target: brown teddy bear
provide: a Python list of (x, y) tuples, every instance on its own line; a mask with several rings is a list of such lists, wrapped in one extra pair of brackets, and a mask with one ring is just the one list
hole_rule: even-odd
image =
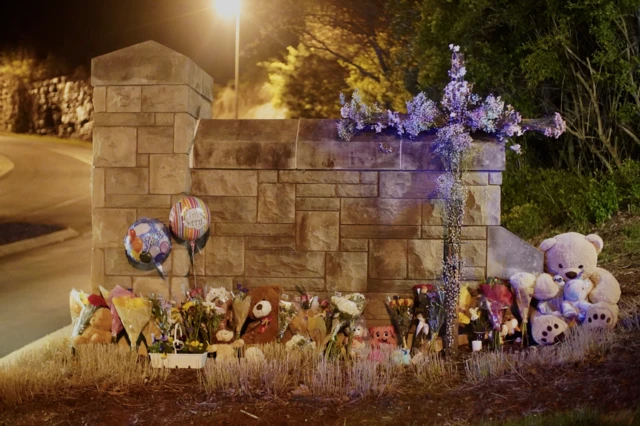
[(258, 344), (265, 344), (276, 340), (278, 332), (278, 310), (281, 291), (280, 287), (276, 286), (264, 286), (250, 290), (248, 294), (251, 298), (252, 303), (249, 312), (248, 324), (244, 333), (241, 338), (247, 345)]
[(73, 344), (74, 346), (82, 344), (93, 343), (111, 343), (112, 336), (111, 335), (111, 328), (112, 316), (110, 310), (107, 308), (98, 308), (90, 319), (90, 324), (81, 335), (73, 337)]
[(234, 332), (226, 329), (221, 329), (215, 334), (216, 339), (219, 343), (208, 346), (207, 351), (210, 353), (216, 353), (216, 361), (228, 361), (237, 359), (237, 353), (236, 349), (241, 349), (244, 345), (244, 341), (241, 339), (231, 342), (234, 336)]

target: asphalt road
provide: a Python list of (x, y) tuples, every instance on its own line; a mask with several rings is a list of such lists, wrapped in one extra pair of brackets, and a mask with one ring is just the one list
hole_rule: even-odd
[(6, 257), (0, 259), (0, 358), (70, 323), (68, 299), (71, 288), (90, 290), (91, 236), (91, 218), (90, 173), (92, 154), (90, 147), (57, 142), (49, 138), (41, 140), (32, 137), (10, 136), (0, 136), (0, 155), (7, 157), (14, 163), (14, 169), (0, 179), (0, 221), (22, 221), (55, 224), (73, 228), (81, 234), (77, 238), (58, 244)]

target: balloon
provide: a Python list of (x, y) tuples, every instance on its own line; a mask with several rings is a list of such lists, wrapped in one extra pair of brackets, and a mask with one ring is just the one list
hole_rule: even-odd
[(145, 218), (141, 218), (130, 226), (124, 239), (125, 253), (136, 268), (147, 270), (154, 268), (158, 271), (163, 278), (165, 277), (162, 265), (169, 255), (171, 250), (171, 238), (168, 229), (163, 223), (156, 219)]
[(202, 237), (208, 232), (211, 220), (211, 216), (208, 206), (200, 199), (195, 197), (187, 196), (179, 200), (171, 209), (169, 219), (171, 231), (176, 240), (181, 241), (189, 242), (193, 253), (195, 249), (196, 241)]

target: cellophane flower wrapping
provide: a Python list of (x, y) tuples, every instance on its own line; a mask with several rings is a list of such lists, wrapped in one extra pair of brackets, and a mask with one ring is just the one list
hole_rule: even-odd
[(298, 310), (297, 309), (293, 302), (285, 300), (279, 300), (278, 323), (278, 333), (277, 338), (279, 342), (282, 340), (287, 329), (292, 320), (296, 315)]
[(112, 299), (114, 305), (122, 322), (123, 326), (129, 337), (132, 350), (137, 350), (137, 341), (142, 331), (151, 319), (152, 315), (152, 304), (150, 300), (142, 297), (119, 296)]
[(111, 327), (112, 337), (114, 340), (123, 328), (122, 323), (116, 308), (113, 303), (113, 298), (118, 297), (135, 297), (134, 293), (118, 285), (110, 291), (108, 291), (102, 287), (100, 289), (103, 296), (111, 312), (112, 318), (112, 323)]
[(414, 316), (413, 310), (414, 306), (414, 302), (412, 298), (402, 298), (397, 295), (385, 302), (385, 306), (395, 329), (402, 342), (402, 348), (408, 349), (408, 337)]
[(528, 324), (528, 314), (530, 306), (533, 296), (533, 287), (522, 287), (518, 286), (513, 288), (515, 295), (516, 303), (521, 319), (521, 326), (522, 340), (523, 344), (527, 344), (528, 338), (527, 324)]
[(433, 291), (427, 292), (428, 302), (428, 322), (430, 330), (430, 342), (433, 342), (437, 338), (444, 323), (446, 315), (445, 306), (445, 293), (443, 287), (434, 287)]
[(238, 284), (237, 289), (233, 294), (232, 310), (236, 339), (240, 338), (241, 331), (247, 319), (251, 305), (251, 296), (248, 295), (248, 290), (239, 284)]
[(88, 303), (87, 296), (83, 291), (79, 291), (73, 288), (70, 292), (69, 304), (70, 308), (70, 313), (73, 326), (76, 324), (80, 316), (83, 307)]
[(82, 299), (82, 308), (74, 326), (72, 330), (72, 338), (81, 335), (86, 329), (89, 326), (91, 318), (98, 308), (102, 307), (106, 307), (106, 302), (101, 296), (97, 295), (91, 294)]
[[(328, 337), (329, 341), (327, 345), (326, 354), (330, 357), (335, 357), (336, 353), (337, 335), (342, 328), (349, 326), (350, 334), (348, 337), (348, 345), (350, 345), (353, 338), (353, 330), (355, 326), (355, 322), (360, 318), (364, 309), (366, 302), (365, 296), (359, 293), (354, 293), (343, 296), (333, 295), (330, 300), (331, 310), (333, 313), (331, 328), (331, 333)], [(350, 349), (348, 346), (346, 353), (348, 354)]]

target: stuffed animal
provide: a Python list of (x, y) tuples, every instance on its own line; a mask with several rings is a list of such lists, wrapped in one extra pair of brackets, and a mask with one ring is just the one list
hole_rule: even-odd
[(241, 338), (231, 343), (230, 343), (234, 336), (233, 331), (223, 329), (216, 332), (216, 339), (219, 343), (207, 346), (207, 352), (216, 354), (216, 361), (227, 361), (237, 359), (237, 353), (236, 349), (242, 348), (244, 346), (244, 342)]
[(568, 321), (575, 319), (581, 322), (585, 319), (588, 310), (592, 304), (587, 301), (588, 296), (593, 287), (592, 281), (580, 278), (576, 278), (566, 283), (563, 287), (563, 295), (562, 310), (564, 318)]
[(353, 358), (365, 358), (367, 354), (369, 346), (369, 331), (366, 327), (363, 319), (357, 321), (354, 327), (353, 334), (353, 339), (351, 342), (349, 355)]
[(242, 337), (246, 344), (265, 344), (276, 340), (278, 332), (278, 309), (281, 291), (279, 286), (264, 286), (250, 290), (248, 294), (251, 298), (251, 306), (245, 332)]
[(111, 322), (112, 318), (110, 310), (105, 307), (97, 309), (91, 318), (89, 325), (82, 334), (74, 337), (72, 342), (74, 346), (82, 344), (93, 343), (111, 343), (112, 336), (111, 335)]
[(372, 327), (368, 330), (371, 338), (370, 342), (372, 346), (389, 345), (393, 346), (397, 346), (397, 340), (395, 330), (393, 326), (390, 325), (386, 326), (382, 326)]
[[(597, 266), (597, 257), (604, 247), (603, 240), (596, 234), (585, 235), (569, 232), (543, 241), (539, 247), (545, 254), (545, 272), (536, 278), (533, 296), (538, 302), (538, 312), (534, 313), (531, 322), (532, 337), (538, 344), (550, 344), (558, 340), (558, 337), (568, 328), (563, 311), (564, 293), (567, 289), (568, 283), (577, 278), (590, 281), (592, 287), (584, 302), (591, 302), (591, 306), (580, 303), (586, 310), (583, 323), (591, 327), (613, 327), (617, 321), (618, 311), (617, 304), (621, 293), (619, 284), (611, 273)], [(572, 284), (569, 302), (578, 302)]]

